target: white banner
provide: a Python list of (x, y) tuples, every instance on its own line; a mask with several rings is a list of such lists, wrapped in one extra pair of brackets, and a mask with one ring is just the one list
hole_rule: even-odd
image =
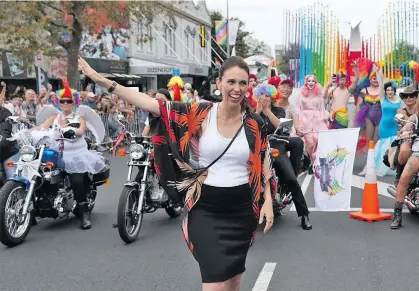
[(359, 128), (351, 128), (347, 129), (340, 129), (321, 131), (319, 135), (317, 150), (316, 164), (314, 188), (315, 207), (317, 211), (342, 211), (350, 209), (351, 193), (352, 176), (355, 156), (359, 133)]
[(240, 21), (236, 20), (231, 20), (228, 22), (229, 34), (229, 44), (232, 46), (234, 46), (236, 43), (237, 36), (240, 23)]

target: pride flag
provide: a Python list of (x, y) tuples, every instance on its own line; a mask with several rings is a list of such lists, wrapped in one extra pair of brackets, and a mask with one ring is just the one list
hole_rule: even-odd
[(226, 28), (227, 26), (226, 21), (215, 21), (215, 25), (216, 41), (218, 45), (226, 45), (227, 43), (227, 33)]

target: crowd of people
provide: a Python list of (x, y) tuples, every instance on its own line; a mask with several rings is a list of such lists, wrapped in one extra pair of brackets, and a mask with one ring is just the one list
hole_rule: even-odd
[[(400, 113), (417, 123), (416, 107), (418, 92), (416, 83), (398, 95), (395, 83), (391, 81), (384, 83), (382, 71), (376, 64), (372, 64), (364, 84), (360, 87), (360, 75), (357, 61), (352, 64), (356, 76), (351, 81), (348, 74), (342, 71), (332, 77), (324, 89), (314, 75), (307, 75), (301, 88), (296, 89), (293, 81), (285, 76), (272, 76), (265, 85), (258, 81), (257, 76), (249, 73), (249, 68), (241, 57), (231, 57), (222, 64), (216, 83), (222, 97), (220, 102), (208, 102), (199, 96), (190, 84), (184, 84), (180, 77), (174, 76), (166, 88), (144, 93), (134, 91), (102, 76), (93, 70), (83, 59), (79, 59), (79, 65), (84, 74), (97, 84), (107, 89), (110, 94), (95, 95), (89, 85), (80, 95), (80, 103), (88, 106), (99, 115), (121, 113), (125, 115), (127, 122), (134, 122), (138, 118), (145, 126), (144, 130), (137, 129), (135, 133), (150, 134), (159, 142), (154, 144), (155, 167), (159, 169), (160, 183), (172, 200), (184, 199), (186, 213), (182, 226), (185, 242), (199, 264), (204, 291), (239, 290), (241, 277), (245, 269), (246, 256), (255, 236), (257, 224), (265, 223), (265, 234), (272, 226), (274, 221), (273, 208), (273, 195), (276, 191), (275, 173), (290, 191), (304, 230), (312, 229), (308, 207), (297, 179), (301, 160), (304, 150), (308, 152), (312, 165), (309, 172), (314, 172), (319, 131), (344, 129), (353, 126), (362, 128), (367, 140), (376, 142), (376, 154), (380, 158), (396, 136), (412, 129), (407, 127), (399, 131), (393, 115)], [(46, 104), (59, 103), (62, 112), (68, 114), (75, 97), (56, 96), (51, 87), (45, 88), (38, 95), (31, 89), (24, 89), (21, 95), (20, 88), (5, 98), (6, 86), (3, 82), (0, 102), (13, 114), (30, 123), (34, 123), (37, 112)], [(415, 154), (410, 155), (411, 147), (406, 143), (400, 148), (397, 170), (392, 171), (377, 158), (377, 168), (380, 175), (397, 173), (400, 178), (392, 228), (399, 228), (401, 224), (401, 207), (412, 168), (419, 170), (419, 164)], [(271, 160), (269, 137), (280, 124), (281, 117), (294, 120), (294, 128), (286, 149), (290, 154), (280, 155)], [(356, 100), (356, 116), (353, 123), (350, 119), (348, 105), (351, 96)], [(60, 123), (59, 114), (41, 126)], [(82, 222), (82, 228), (90, 228), (90, 221), (87, 217)], [(73, 136), (82, 136), (85, 132), (75, 130)], [(103, 167), (103, 162), (99, 157), (94, 164)], [(409, 172), (403, 169), (407, 161)], [(111, 129), (113, 125), (107, 123), (107, 128)]]

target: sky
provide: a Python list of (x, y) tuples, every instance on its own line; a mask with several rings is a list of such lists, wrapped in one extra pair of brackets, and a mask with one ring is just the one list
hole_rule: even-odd
[[(246, 30), (253, 33), (253, 37), (270, 45), (273, 49), (275, 45), (283, 44), (283, 36), (284, 10), (293, 10), (315, 3), (312, 0), (228, 0), (230, 17), (237, 17), (246, 23)], [(360, 27), (361, 35), (365, 37), (373, 36), (376, 33), (378, 22), (390, 2), (394, 4), (395, 0), (382, 0), (325, 0), (320, 3), (328, 5), (339, 20), (341, 31), (345, 37), (349, 38), (350, 27), (348, 22), (353, 21), (362, 20)], [(208, 10), (218, 10), (226, 17), (227, 5), (227, 0), (206, 0)]]

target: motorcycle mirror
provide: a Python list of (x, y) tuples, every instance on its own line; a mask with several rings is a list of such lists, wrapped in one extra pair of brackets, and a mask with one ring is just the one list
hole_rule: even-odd
[(403, 124), (401, 123), (405, 122), (405, 118), (403, 114), (396, 114), (394, 118), (394, 121), (398, 124)]

